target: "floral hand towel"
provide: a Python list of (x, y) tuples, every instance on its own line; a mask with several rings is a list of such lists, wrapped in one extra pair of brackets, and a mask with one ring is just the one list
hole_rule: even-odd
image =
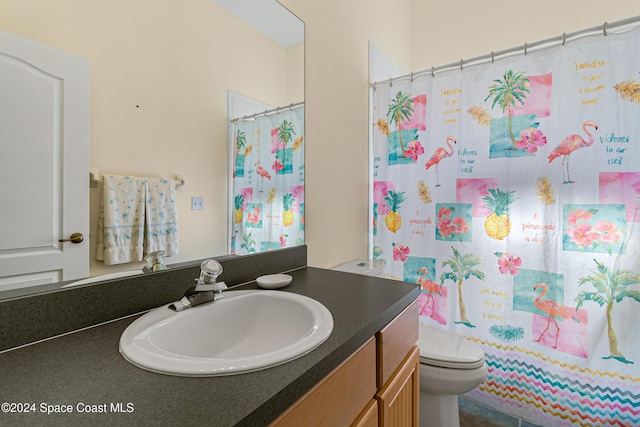
[(145, 219), (146, 225), (146, 236), (144, 245), (146, 254), (161, 250), (165, 252), (165, 256), (172, 256), (178, 254), (178, 242), (177, 215), (175, 191), (175, 182), (160, 178), (147, 178), (146, 181), (147, 190)]
[(103, 195), (98, 224), (98, 243), (96, 259), (105, 261), (106, 266), (143, 260), (144, 219), (145, 215), (146, 188), (145, 179), (134, 177), (104, 175)]

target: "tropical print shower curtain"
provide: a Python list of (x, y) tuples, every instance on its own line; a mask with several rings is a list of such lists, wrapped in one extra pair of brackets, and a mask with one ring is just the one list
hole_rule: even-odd
[(548, 426), (640, 426), (640, 233), (640, 127), (640, 29), (623, 33), (586, 37), (558, 46), (455, 70), (374, 85), (372, 115), (373, 141), (371, 222), (372, 257), (386, 261), (385, 276), (418, 284), (421, 289), (419, 300), (420, 322), (466, 336), (484, 349), (489, 370), (488, 379), (469, 396), (494, 408)]
[(304, 107), (292, 109), (286, 107), (276, 114), (264, 116), (249, 120), (236, 120), (233, 126), (234, 143), (233, 180), (233, 210), (232, 214), (233, 228), (231, 239), (231, 254), (248, 254), (304, 244)]

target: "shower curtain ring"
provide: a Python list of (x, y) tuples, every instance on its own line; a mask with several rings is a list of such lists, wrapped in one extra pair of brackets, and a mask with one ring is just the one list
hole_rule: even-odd
[(414, 74), (415, 73), (411, 72), (410, 77), (410, 81), (413, 82), (414, 80)]
[(293, 108), (291, 107), (293, 107), (293, 103), (291, 103), (289, 107), (289, 109), (291, 112)]
[(562, 38), (562, 46), (565, 46), (566, 40), (566, 33), (563, 33)]
[(389, 86), (392, 87), (393, 87), (393, 80), (391, 77), (389, 80)]
[(463, 68), (463, 59), (461, 59), (460, 62), (460, 69), (462, 72)]
[(494, 51), (491, 51), (491, 62), (493, 65), (494, 61)]
[(433, 66), (431, 70), (431, 73), (432, 77), (435, 77), (435, 67)]
[(608, 35), (607, 32), (607, 22), (604, 22), (603, 27), (603, 33), (605, 37)]
[(524, 47), (524, 54), (526, 57), (527, 53), (527, 50), (528, 46), (527, 42), (525, 42)]

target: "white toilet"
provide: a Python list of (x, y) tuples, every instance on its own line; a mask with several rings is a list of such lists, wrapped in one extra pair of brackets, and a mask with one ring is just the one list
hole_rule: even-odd
[[(419, 338), (417, 343), (420, 349), (420, 427), (459, 427), (458, 395), (471, 391), (484, 381), (488, 373), (483, 349), (471, 341), (458, 335), (429, 326), (421, 324), (419, 328)], [(384, 268), (384, 261), (378, 260), (357, 259), (337, 266), (332, 269), (353, 273), (372, 276), (380, 276)]]
[(473, 342), (456, 334), (421, 324), (419, 330), (419, 338), (417, 343), (420, 349), (420, 427), (459, 427), (458, 396), (475, 388), (485, 380), (488, 371), (483, 350)]

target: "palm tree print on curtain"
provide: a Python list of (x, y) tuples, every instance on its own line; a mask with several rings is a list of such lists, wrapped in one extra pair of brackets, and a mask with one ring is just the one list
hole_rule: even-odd
[(612, 358), (621, 362), (628, 364), (634, 363), (626, 358), (620, 351), (618, 347), (618, 340), (614, 331), (612, 315), (615, 304), (619, 303), (628, 298), (640, 303), (640, 291), (631, 288), (632, 285), (636, 285), (640, 283), (640, 276), (629, 270), (618, 270), (610, 271), (605, 264), (594, 259), (597, 269), (593, 275), (584, 277), (579, 280), (579, 286), (589, 284), (596, 290), (592, 291), (581, 290), (576, 299), (576, 312), (585, 302), (591, 301), (606, 309), (607, 333), (610, 355), (602, 359)]
[(403, 141), (403, 137), (400, 125), (402, 121), (409, 121), (414, 110), (413, 107), (413, 100), (409, 94), (398, 92), (395, 99), (389, 104), (388, 116), (389, 120), (395, 124), (397, 134), (397, 138), (400, 149), (400, 153), (399, 157), (405, 157), (406, 150)]
[(234, 153), (235, 159), (234, 164), (233, 177), (244, 177), (244, 169), (245, 167), (244, 162), (247, 152), (241, 154), (241, 150), (245, 148), (246, 144), (246, 136), (244, 132), (237, 130), (235, 137), (235, 146)]
[[(530, 85), (533, 78), (525, 76), (525, 72), (516, 72), (510, 69), (504, 73), (502, 79), (495, 79), (493, 84), (489, 86), (489, 92), (484, 101), (492, 100), (491, 108), (498, 106), (506, 117), (506, 125), (504, 118), (494, 118), (490, 121), (491, 131), (491, 157), (516, 157), (530, 155), (538, 151), (538, 149), (546, 144), (547, 138), (539, 128), (540, 122), (537, 115), (521, 113), (514, 117), (514, 112), (518, 106), (524, 107), (527, 97), (531, 94)], [(549, 78), (548, 85), (552, 85)]]
[(388, 160), (389, 164), (412, 164), (417, 162), (420, 156), (424, 155), (424, 148), (418, 137), (418, 131), (425, 128), (424, 118), (426, 101), (426, 95), (420, 95), (412, 98), (410, 94), (399, 91), (389, 105), (387, 115), (390, 122), (394, 124), (396, 130), (389, 133), (388, 124), (383, 119), (379, 119), (377, 123), (379, 131), (388, 138), (389, 153)]
[[(276, 137), (275, 145), (275, 151), (276, 157), (274, 162), (272, 168), (276, 174), (293, 174), (293, 150), (298, 148), (293, 146), (292, 140), (294, 135), (296, 134), (293, 124), (287, 120), (283, 120), (277, 128), (272, 130), (272, 135)], [(292, 148), (288, 146), (292, 144)]]
[(481, 262), (477, 256), (472, 254), (461, 254), (455, 247), (451, 247), (453, 254), (450, 258), (442, 263), (443, 271), (440, 277), (440, 283), (443, 284), (447, 280), (453, 281), (457, 286), (459, 315), (460, 319), (457, 323), (459, 323), (471, 328), (475, 327), (467, 317), (467, 312), (463, 296), (462, 287), (466, 280), (470, 279), (472, 276), (484, 282), (485, 277), (485, 273), (478, 269), (473, 268)]

